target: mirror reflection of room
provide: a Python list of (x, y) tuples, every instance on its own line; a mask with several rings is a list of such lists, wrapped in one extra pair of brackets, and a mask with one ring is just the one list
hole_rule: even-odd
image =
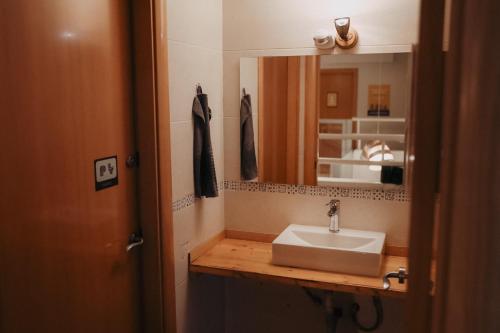
[(252, 106), (258, 169), (257, 181), (287, 184), (326, 185), (350, 184), (402, 184), (405, 156), (405, 141), (406, 121), (410, 105), (411, 66), (412, 62), (410, 53), (302, 56), (245, 58), (240, 59), (240, 88), (252, 93)]

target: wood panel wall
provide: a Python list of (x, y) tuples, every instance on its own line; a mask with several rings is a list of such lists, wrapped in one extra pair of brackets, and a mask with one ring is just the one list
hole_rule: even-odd
[(298, 180), (298, 156), (299, 120), (300, 57), (264, 57), (259, 59), (259, 160), (259, 181), (287, 184), (296, 184)]

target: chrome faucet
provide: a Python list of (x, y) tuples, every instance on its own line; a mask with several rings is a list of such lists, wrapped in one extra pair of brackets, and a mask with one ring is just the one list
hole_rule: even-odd
[(326, 205), (330, 207), (330, 208), (327, 215), (330, 217), (329, 231), (332, 232), (337, 233), (340, 231), (339, 220), (340, 200), (336, 199), (333, 199)]

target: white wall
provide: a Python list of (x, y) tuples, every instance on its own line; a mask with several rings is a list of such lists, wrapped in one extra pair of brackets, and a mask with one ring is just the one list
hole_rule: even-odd
[(224, 51), (289, 49), (312, 48), (312, 37), (318, 29), (327, 29), (334, 30), (333, 21), (334, 17), (350, 16), (352, 26), (359, 32), (360, 46), (392, 46), (413, 44), (417, 39), (417, 30), (419, 6), (419, 0), (317, 0), (313, 1), (299, 0), (224, 0)]
[[(352, 25), (359, 33), (359, 46), (348, 52), (363, 53), (398, 52), (408, 51), (417, 40), (419, 0), (353, 0), (349, 1), (331, 0), (308, 1), (304, 0), (223, 0), (224, 33), (224, 57), (223, 61), (224, 79), (224, 136), (225, 174), (227, 180), (239, 180), (239, 145), (233, 144), (239, 137), (239, 59), (243, 56), (318, 54), (313, 46), (312, 37), (315, 31), (322, 28), (330, 28), (333, 32), (333, 17), (350, 16)], [(308, 332), (323, 332), (324, 328), (317, 320), (323, 320), (319, 310), (311, 310), (310, 300), (300, 296), (285, 298), (285, 295), (301, 293), (300, 289), (284, 286), (263, 288), (261, 283), (229, 282), (226, 287), (226, 332), (246, 332), (242, 327), (254, 327), (250, 331), (265, 331), (270, 327), (279, 327), (280, 331), (299, 332), (301, 327), (309, 327)], [(299, 219), (303, 222), (320, 224), (323, 206), (320, 201), (325, 198), (291, 194), (238, 192), (226, 191), (225, 196), (225, 224), (228, 229), (273, 233), (279, 232), (292, 219)], [(359, 219), (345, 218), (346, 224), (363, 228), (385, 231), (394, 245), (407, 245), (409, 202), (371, 201), (351, 198), (345, 205), (346, 213), (360, 212)], [(386, 300), (386, 325), (382, 332), (398, 332), (401, 318), (401, 303), (396, 300)], [(352, 327), (341, 328), (340, 333), (352, 332)]]
[[(168, 43), (169, 51), (169, 86), (171, 121), (171, 134), (173, 201), (187, 198), (194, 193), (193, 176), (193, 151), (192, 106), (196, 83), (201, 83), (204, 92), (208, 94), (209, 105), (212, 109), (211, 134), (218, 182), (224, 182), (223, 146), (222, 35), (222, 0), (167, 0)], [(224, 229), (224, 197), (222, 192), (219, 198), (196, 200), (194, 204), (174, 212), (174, 242), (177, 322), (178, 332), (222, 332), (224, 325), (224, 285), (222, 280), (208, 277), (188, 278), (188, 262), (187, 255), (191, 249)]]

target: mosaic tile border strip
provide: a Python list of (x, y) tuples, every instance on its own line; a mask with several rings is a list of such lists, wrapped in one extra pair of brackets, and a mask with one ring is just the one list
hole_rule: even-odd
[(403, 202), (410, 201), (407, 191), (403, 189), (386, 190), (379, 188), (368, 188), (320, 186), (296, 185), (250, 182), (224, 180), (224, 190), (229, 191), (267, 192), (270, 193), (284, 193), (292, 195), (325, 196), (332, 197), (339, 197), (357, 199), (394, 201)]
[(194, 193), (192, 193), (185, 196), (180, 199), (176, 200), (172, 202), (172, 208), (173, 212), (176, 212), (180, 210), (188, 207), (195, 204), (195, 197)]
[[(376, 188), (368, 188), (320, 186), (295, 185), (268, 183), (248, 182), (226, 180), (218, 184), (219, 192), (226, 191), (239, 191), (256, 192), (279, 193), (284, 193), (292, 195), (323, 196), (349, 198), (354, 199), (377, 200), (404, 202), (410, 201), (407, 191), (403, 189), (387, 190)], [(193, 192), (179, 199), (172, 202), (173, 213), (193, 205), (200, 199), (196, 198)]]
[[(196, 198), (194, 193), (190, 193), (179, 199), (173, 201), (172, 204), (172, 208), (173, 212), (176, 212), (183, 209), (188, 207), (194, 205), (197, 200), (201, 200), (198, 198)], [(224, 182), (220, 182), (219, 184), (218, 182), (218, 187), (219, 193), (223, 191), (224, 191)]]

